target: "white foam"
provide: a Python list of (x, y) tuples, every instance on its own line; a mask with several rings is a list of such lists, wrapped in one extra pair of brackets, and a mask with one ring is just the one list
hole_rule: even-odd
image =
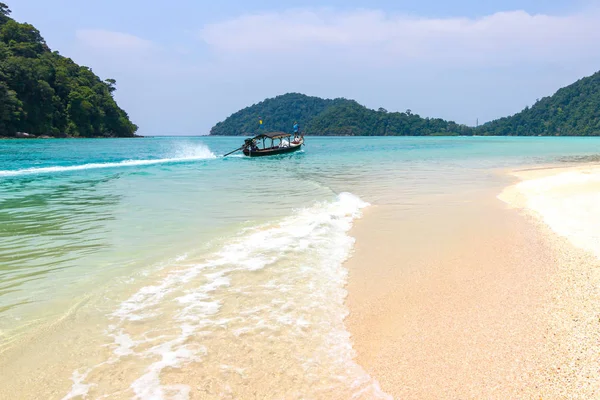
[[(302, 378), (315, 382), (332, 380), (368, 398), (389, 398), (355, 362), (349, 335), (342, 322), (347, 313), (344, 304), (347, 270), (341, 265), (348, 256), (354, 241), (347, 234), (353, 221), (368, 204), (351, 194), (342, 192), (334, 202), (325, 202), (300, 210), (276, 223), (245, 230), (205, 261), (176, 267), (157, 283), (144, 287), (124, 302), (111, 316), (117, 320), (109, 329), (113, 341), (113, 357), (134, 356), (147, 363), (144, 373), (130, 384), (137, 400), (189, 399), (190, 389), (187, 385), (168, 385), (161, 382), (161, 374), (165, 369), (181, 368), (191, 363), (202, 363), (211, 349), (198, 344), (202, 337), (210, 337), (214, 342), (216, 334), (247, 340), (268, 350), (269, 339), (291, 344), (289, 351), (305, 348), (303, 340), (318, 348), (310, 356), (294, 354), (292, 359), (310, 373), (330, 365), (333, 371), (323, 376), (307, 376)], [(150, 349), (148, 336), (139, 333), (139, 328), (143, 322), (164, 333)], [(252, 374), (251, 360), (252, 355), (248, 355), (250, 364), (246, 369), (236, 366), (234, 370)], [(242, 344), (226, 342), (219, 345), (226, 349)], [(227, 391), (234, 390), (231, 382), (225, 382)], [(323, 383), (322, 391), (336, 390)], [(316, 392), (306, 397), (319, 397)], [(236, 299), (234, 303), (224, 307), (232, 299)], [(253, 284), (257, 278), (261, 284)], [(212, 361), (221, 361), (213, 356)]]
[(116, 346), (113, 351), (116, 356), (121, 357), (129, 355), (134, 354), (133, 350), (134, 346), (138, 343), (132, 339), (130, 335), (126, 334), (121, 330), (118, 334), (111, 334), (114, 340), (114, 343)]
[(85, 398), (93, 384), (85, 384), (84, 382), (87, 377), (91, 371), (91, 368), (84, 373), (81, 373), (77, 370), (73, 372), (72, 377), (73, 384), (70, 392), (61, 399), (63, 400), (69, 400), (75, 398)]
[(184, 261), (187, 259), (188, 255), (187, 253), (185, 254), (183, 254), (177, 257), (176, 256), (175, 262), (179, 262)]
[(214, 159), (217, 157), (208, 148), (204, 147), (194, 152), (190, 155), (170, 158), (135, 160), (126, 160), (118, 162), (96, 163), (92, 163), (79, 165), (65, 166), (56, 166), (33, 168), (29, 168), (17, 170), (0, 170), (0, 177), (9, 177), (16, 176), (67, 172), (80, 171), (84, 170), (97, 169), (117, 168), (143, 166), (172, 163), (179, 163), (186, 162), (209, 159)]
[(190, 387), (187, 385), (161, 385), (159, 376), (161, 371), (166, 367), (174, 368), (178, 367), (184, 362), (188, 362), (196, 359), (193, 353), (188, 350), (184, 345), (173, 351), (175, 343), (171, 341), (151, 349), (150, 352), (158, 355), (162, 357), (160, 361), (152, 363), (147, 369), (145, 374), (132, 383), (131, 386), (135, 394), (135, 399), (154, 400), (159, 400), (167, 398), (177, 400), (185, 400), (189, 399)]

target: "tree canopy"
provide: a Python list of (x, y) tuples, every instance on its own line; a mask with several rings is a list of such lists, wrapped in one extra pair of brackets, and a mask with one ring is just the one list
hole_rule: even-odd
[[(342, 99), (331, 100), (327, 100), (316, 97), (312, 97), (297, 93), (290, 93), (266, 100), (243, 109), (235, 113), (225, 120), (215, 125), (211, 130), (211, 135), (241, 135), (254, 134), (260, 129), (268, 131), (282, 131), (287, 132), (291, 130), (295, 121), (301, 124), (305, 124), (321, 113), (330, 106), (347, 101)], [(261, 119), (263, 122), (262, 126), (260, 123)]]
[(128, 115), (116, 103), (112, 95), (116, 82), (111, 79), (104, 81), (94, 74), (90, 68), (78, 65), (70, 59), (50, 50), (39, 31), (30, 24), (17, 22), (9, 17), (11, 11), (5, 3), (0, 3), (0, 136), (13, 136), (18, 132), (25, 132), (35, 135), (63, 136), (67, 135), (87, 137), (100, 136), (133, 136), (138, 127), (129, 120)]
[[(253, 105), (237, 112), (211, 129), (211, 135), (250, 135), (256, 133), (261, 129), (267, 131), (279, 131), (290, 132), (296, 120), (300, 125), (303, 132), (308, 135), (349, 135), (353, 136), (418, 135), (448, 135), (471, 134), (471, 129), (465, 126), (439, 119), (422, 118), (408, 110), (402, 113), (398, 112), (391, 113), (382, 108), (376, 111), (366, 108), (355, 101), (341, 98), (332, 100), (312, 97), (297, 93), (288, 93)], [(258, 123), (262, 120), (263, 124)]]
[(512, 116), (498, 119), (483, 125), (475, 131), (480, 135), (514, 135), (521, 136), (538, 135), (579, 136), (595, 136), (600, 135), (600, 71), (593, 75), (579, 80), (572, 84), (559, 90), (552, 96), (543, 98), (535, 103), (531, 108), (527, 107), (522, 111)]
[(327, 109), (308, 122), (306, 129), (307, 134), (324, 135), (375, 136), (420, 136), (443, 135), (470, 135), (473, 131), (469, 127), (441, 119), (422, 118), (417, 114), (413, 114), (410, 109), (405, 112), (389, 112), (382, 108), (376, 111), (363, 106), (354, 101), (346, 100)]
[[(212, 128), (211, 135), (251, 135), (262, 129), (266, 131), (281, 131), (290, 132), (295, 121), (299, 122), (304, 133), (309, 135), (396, 136), (455, 135), (502, 135), (521, 136), (546, 135), (569, 136), (600, 136), (600, 71), (593, 75), (582, 79), (558, 91), (552, 96), (538, 100), (535, 104), (512, 116), (499, 119), (474, 128), (437, 118), (423, 118), (409, 110), (402, 112), (389, 112), (383, 108), (376, 110), (369, 109), (352, 100), (343, 99), (327, 100), (295, 93), (290, 93), (272, 98), (238, 111)], [(264, 121), (263, 125), (259, 125), (259, 119)]]

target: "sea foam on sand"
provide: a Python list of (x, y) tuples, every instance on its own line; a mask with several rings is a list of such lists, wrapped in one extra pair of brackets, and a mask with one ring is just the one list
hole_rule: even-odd
[(343, 265), (355, 242), (347, 233), (368, 203), (349, 193), (340, 193), (335, 200), (316, 204), (299, 210), (282, 219), (245, 229), (227, 240), (217, 251), (195, 259), (182, 259), (125, 300), (110, 316), (113, 323), (107, 330), (109, 352), (104, 361), (73, 373), (73, 387), (64, 399), (109, 397), (147, 400), (200, 398), (204, 399), (263, 398), (391, 399), (354, 360), (355, 353), (343, 320), (348, 312), (345, 306), (347, 272)]

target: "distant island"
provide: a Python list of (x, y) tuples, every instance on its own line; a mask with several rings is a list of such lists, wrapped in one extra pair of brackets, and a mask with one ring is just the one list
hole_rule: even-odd
[(210, 131), (210, 135), (231, 136), (252, 135), (259, 130), (259, 117), (264, 121), (263, 130), (290, 132), (293, 122), (298, 121), (305, 135), (340, 136), (443, 136), (460, 135), (521, 136), (600, 136), (600, 71), (593, 75), (582, 79), (558, 91), (553, 96), (544, 98), (517, 114), (490, 122), (478, 127), (471, 127), (436, 118), (424, 118), (408, 110), (404, 112), (389, 112), (382, 108), (375, 110), (363, 106), (355, 101), (341, 98), (331, 100), (308, 96), (298, 93), (290, 93), (271, 98), (236, 112), (223, 121), (216, 124)]
[(257, 131), (259, 117), (263, 117), (265, 130), (289, 132), (295, 120), (299, 123), (305, 135), (344, 136), (387, 136), (413, 135), (417, 136), (438, 135), (469, 135), (473, 131), (469, 127), (440, 119), (423, 118), (409, 110), (405, 112), (389, 112), (381, 108), (377, 111), (366, 108), (355, 101), (341, 98), (332, 100), (308, 96), (297, 93), (288, 93), (259, 103), (235, 113), (212, 128), (209, 134), (214, 135), (234, 136), (251, 134)]
[(8, 16), (12, 13), (6, 4), (0, 2), (0, 137), (134, 137), (138, 127), (131, 122), (126, 112), (118, 107), (112, 95), (115, 90), (116, 81), (112, 79), (102, 80), (92, 72), (90, 68), (78, 65), (70, 59), (50, 50), (39, 31), (30, 24), (17, 22)]

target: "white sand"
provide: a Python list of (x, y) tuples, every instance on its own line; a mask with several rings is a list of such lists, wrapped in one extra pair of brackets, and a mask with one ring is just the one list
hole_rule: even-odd
[[(496, 192), (465, 196), (444, 204), (434, 204), (428, 209), (418, 212), (390, 206), (373, 207), (356, 225), (352, 233), (357, 239), (355, 255), (347, 264), (350, 271), (349, 295), (347, 301), (351, 314), (346, 321), (358, 353), (358, 362), (381, 384), (382, 389), (400, 399), (445, 399), (572, 398), (591, 399), (600, 397), (600, 261), (589, 252), (573, 246), (569, 238), (558, 236), (539, 220), (541, 208), (532, 214), (531, 209), (515, 210), (510, 207), (530, 206), (531, 193), (523, 193), (521, 185), (504, 193), (502, 198), (511, 202), (511, 206), (496, 200)], [(557, 168), (519, 173), (519, 178), (527, 180), (566, 172)], [(593, 181), (585, 179), (583, 185), (593, 195), (597, 192)], [(572, 185), (570, 177), (564, 175), (558, 179)], [(540, 189), (542, 184), (519, 184)], [(588, 223), (600, 225), (600, 221), (591, 219)]]

